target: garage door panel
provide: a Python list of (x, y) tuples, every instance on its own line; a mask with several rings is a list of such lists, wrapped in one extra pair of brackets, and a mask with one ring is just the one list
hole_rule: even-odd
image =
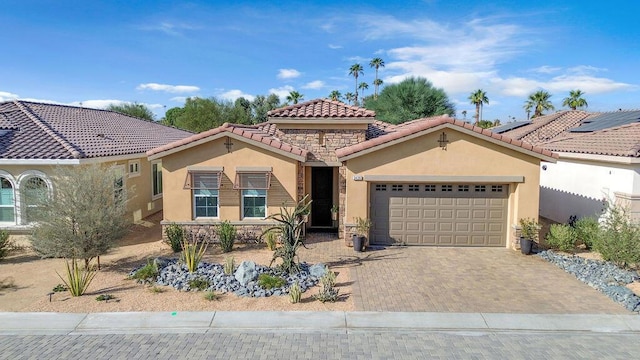
[(408, 208), (410, 209), (406, 209), (406, 213), (405, 217), (408, 219), (420, 219), (421, 217), (421, 213), (422, 213), (421, 209), (414, 209)]
[(466, 222), (456, 222), (455, 227), (455, 231), (458, 232), (469, 232), (471, 227), (471, 224)]
[(441, 209), (438, 211), (439, 219), (444, 220), (452, 220), (454, 217), (454, 211), (451, 209)]

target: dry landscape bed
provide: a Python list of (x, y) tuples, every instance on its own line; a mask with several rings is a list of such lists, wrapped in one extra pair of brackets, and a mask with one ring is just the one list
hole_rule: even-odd
[[(266, 298), (245, 298), (230, 294), (220, 294), (216, 300), (205, 300), (202, 292), (181, 292), (169, 287), (161, 287), (164, 291), (160, 293), (152, 292), (150, 286), (144, 286), (126, 278), (129, 272), (137, 266), (145, 264), (147, 259), (160, 256), (175, 257), (169, 246), (162, 242), (159, 222), (162, 217), (155, 215), (142, 225), (135, 225), (128, 236), (122, 240), (118, 246), (101, 258), (101, 268), (84, 297), (71, 297), (68, 292), (55, 293), (49, 302), (49, 294), (56, 285), (62, 282), (56, 273), (65, 274), (65, 264), (63, 259), (41, 259), (31, 251), (25, 250), (11, 255), (0, 262), (0, 302), (0, 311), (39, 312), (80, 312), (174, 311), (349, 311), (354, 309), (350, 285), (349, 268), (337, 266), (330, 269), (338, 274), (336, 282), (342, 299), (334, 303), (322, 303), (313, 299), (319, 288), (315, 287), (303, 293), (301, 303), (291, 304), (288, 296), (274, 296)], [(223, 254), (215, 243), (207, 251), (204, 261), (222, 264), (226, 256), (233, 256), (238, 264), (245, 259), (264, 265), (269, 265), (272, 254), (263, 244), (237, 244), (231, 253)], [(303, 249), (299, 252), (301, 261), (312, 263), (327, 261), (316, 244), (310, 244), (308, 249)], [(111, 294), (116, 298), (107, 302), (94, 299), (101, 294)]]

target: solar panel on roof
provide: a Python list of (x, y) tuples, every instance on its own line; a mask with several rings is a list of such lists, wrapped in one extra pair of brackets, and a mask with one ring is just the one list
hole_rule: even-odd
[(531, 124), (531, 121), (519, 121), (517, 122), (511, 122), (491, 129), (491, 131), (498, 134), (512, 130), (526, 125)]
[(596, 116), (585, 121), (578, 127), (568, 130), (575, 133), (586, 132), (592, 132), (624, 125), (640, 121), (640, 111), (620, 111), (618, 112), (606, 113)]

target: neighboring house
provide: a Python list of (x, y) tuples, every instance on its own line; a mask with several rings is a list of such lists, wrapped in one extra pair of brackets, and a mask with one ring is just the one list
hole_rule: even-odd
[(93, 163), (102, 163), (114, 166), (119, 177), (114, 180), (114, 186), (131, 188), (134, 193), (127, 206), (134, 222), (162, 209), (162, 165), (160, 161), (148, 162), (145, 152), (158, 146), (190, 136), (191, 133), (124, 115), (116, 112), (78, 107), (15, 100), (0, 103), (0, 227), (12, 230), (26, 229), (30, 222), (29, 209), (35, 205), (28, 202), (39, 195), (50, 194), (55, 190), (55, 182), (51, 177), (55, 166), (70, 166)]
[(622, 111), (603, 113), (589, 113), (582, 111), (562, 111), (554, 114), (536, 118), (529, 122), (507, 124), (493, 131), (542, 147), (560, 155), (556, 164), (543, 164), (540, 181), (540, 215), (556, 222), (567, 222), (571, 216), (600, 216), (605, 208), (607, 201), (623, 201), (629, 206), (633, 217), (640, 218), (640, 111)]
[[(265, 218), (278, 212), (281, 205), (292, 206), (307, 193), (313, 202), (308, 228), (320, 230), (339, 229), (341, 237), (350, 238), (356, 217), (371, 218), (373, 225), (370, 232), (370, 244), (404, 244), (458, 246), (509, 246), (508, 239), (515, 238), (515, 226), (521, 217), (537, 217), (538, 211), (540, 161), (556, 161), (553, 153), (444, 116), (417, 120), (396, 126), (377, 121), (373, 111), (321, 98), (268, 112), (268, 122), (252, 126), (228, 124), (152, 150), (147, 153), (150, 161), (162, 160), (164, 185), (164, 225), (175, 223), (202, 231), (226, 219), (240, 228), (243, 237), (257, 237), (265, 227), (273, 223)], [(338, 222), (332, 222), (330, 210), (334, 204), (339, 208)]]

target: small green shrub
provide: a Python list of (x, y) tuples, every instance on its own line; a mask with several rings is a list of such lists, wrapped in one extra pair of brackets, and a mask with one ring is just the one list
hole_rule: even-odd
[(336, 276), (334, 272), (328, 271), (320, 280), (322, 286), (318, 294), (313, 297), (320, 302), (334, 302), (338, 300), (339, 296), (339, 289), (334, 288)]
[(593, 244), (593, 248), (602, 255), (603, 259), (612, 262), (621, 267), (637, 267), (640, 263), (640, 228), (637, 224), (633, 223), (626, 208), (616, 204), (609, 203), (600, 235), (595, 240)]
[(71, 296), (82, 296), (87, 289), (97, 273), (96, 268), (89, 263), (86, 267), (81, 269), (76, 258), (70, 260), (72, 261), (65, 260), (66, 268), (66, 279), (58, 274), (59, 277), (70, 292)]
[(171, 224), (166, 227), (165, 232), (167, 238), (166, 242), (172, 249), (175, 254), (183, 250), (182, 246), (185, 235), (185, 231), (183, 227), (179, 225), (175, 224)]
[(210, 283), (208, 279), (200, 277), (194, 279), (192, 279), (188, 281), (188, 282), (190, 289), (194, 289), (202, 291), (207, 289), (210, 285)]
[(590, 250), (593, 246), (594, 243), (600, 235), (601, 233), (600, 225), (597, 219), (590, 217), (583, 217), (576, 221), (574, 227), (576, 234), (576, 238), (585, 246), (586, 250)]
[(549, 247), (562, 251), (569, 252), (573, 252), (576, 247), (576, 235), (574, 230), (571, 226), (563, 224), (552, 224), (546, 238), (546, 242)]
[(223, 266), (223, 270), (226, 275), (230, 275), (233, 274), (235, 267), (235, 262), (234, 257), (226, 257), (225, 260), (225, 262)]
[(181, 259), (187, 267), (188, 271), (192, 273), (195, 272), (205, 253), (208, 246), (208, 243), (205, 241), (200, 241), (198, 244), (196, 239), (193, 243), (189, 242), (185, 237), (182, 242), (182, 248), (183, 250)]
[(106, 301), (111, 300), (116, 298), (112, 295), (108, 294), (102, 294), (96, 297), (96, 301)]
[(331, 271), (327, 268), (326, 274), (322, 276), (320, 280), (322, 285), (326, 287), (334, 287), (336, 283), (336, 273), (332, 271)]
[(216, 300), (218, 299), (218, 295), (215, 292), (211, 291), (208, 291), (203, 294), (204, 299), (211, 301)]
[(155, 280), (159, 274), (159, 270), (156, 262), (152, 260), (148, 260), (146, 265), (136, 271), (131, 277), (132, 279), (141, 280), (145, 282), (151, 282)]
[(537, 242), (539, 233), (540, 227), (538, 223), (534, 219), (530, 218), (523, 218), (519, 220), (521, 237)]
[(154, 287), (150, 287), (149, 290), (152, 293), (157, 294), (162, 293), (166, 291), (164, 288), (156, 286), (152, 286)]
[(276, 249), (277, 245), (277, 237), (276, 233), (272, 231), (269, 231), (265, 233), (265, 239), (267, 247), (270, 251), (274, 251)]
[(68, 290), (68, 288), (63, 284), (57, 284), (52, 290), (52, 292), (63, 292)]
[(291, 303), (299, 303), (301, 299), (301, 295), (302, 293), (300, 285), (296, 282), (290, 287), (289, 292), (289, 298)]
[(7, 256), (13, 249), (13, 245), (11, 240), (9, 236), (9, 233), (3, 230), (0, 230), (0, 259), (1, 259)]
[(259, 275), (258, 280), (258, 285), (263, 288), (266, 289), (278, 288), (283, 287), (286, 283), (285, 279), (282, 278), (277, 276), (273, 276), (265, 273), (263, 273)]
[(237, 236), (237, 231), (235, 227), (228, 221), (223, 221), (222, 223), (216, 226), (216, 232), (219, 238), (221, 248), (224, 253), (231, 252), (233, 248), (234, 243)]

